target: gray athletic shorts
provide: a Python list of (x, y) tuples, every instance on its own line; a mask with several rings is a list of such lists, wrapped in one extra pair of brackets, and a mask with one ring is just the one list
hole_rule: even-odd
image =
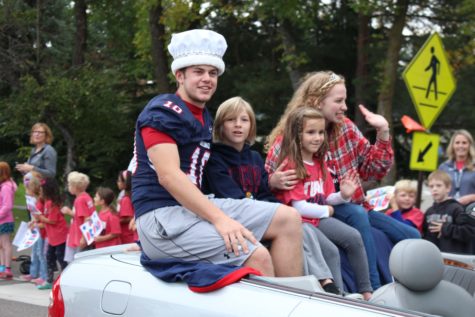
[[(249, 253), (245, 254), (241, 251), (239, 257), (227, 251), (223, 240), (212, 224), (204, 220), (182, 206), (174, 206), (160, 208), (149, 212), (136, 219), (137, 229), (143, 251), (150, 259), (177, 258), (187, 261), (206, 261), (219, 264), (242, 265), (257, 247), (263, 246), (259, 243), (255, 245), (248, 241)], [(281, 204), (245, 199), (227, 199), (209, 198), (212, 202), (226, 214), (240, 223), (254, 234), (255, 238), (260, 241), (267, 230), (276, 210)]]

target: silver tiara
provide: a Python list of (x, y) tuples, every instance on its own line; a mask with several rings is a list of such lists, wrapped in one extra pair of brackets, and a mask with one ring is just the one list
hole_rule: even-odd
[(322, 89), (326, 88), (328, 86), (333, 83), (337, 81), (340, 81), (341, 79), (341, 77), (334, 73), (330, 73), (332, 74), (330, 75), (328, 81), (320, 88)]

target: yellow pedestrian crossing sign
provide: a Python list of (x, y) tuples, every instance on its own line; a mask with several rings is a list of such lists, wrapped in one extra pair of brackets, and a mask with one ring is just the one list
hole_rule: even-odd
[(433, 124), (451, 97), (456, 87), (456, 83), (446, 56), (442, 41), (438, 33), (432, 34), (406, 68), (403, 73), (403, 77), (421, 122), (426, 129), (430, 129)]
[(429, 171), (435, 171), (438, 167), (438, 152), (440, 140), (440, 136), (437, 134), (430, 134), (422, 132), (414, 132), (413, 135), (411, 155), (410, 162), (410, 170)]

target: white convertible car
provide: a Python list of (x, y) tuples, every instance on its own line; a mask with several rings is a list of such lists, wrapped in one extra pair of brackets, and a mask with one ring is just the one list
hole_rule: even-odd
[[(75, 259), (65, 270), (54, 283), (48, 315), (52, 317), (97, 316), (144, 316), (148, 317), (161, 316), (276, 316), (297, 317), (312, 316), (430, 316), (425, 313), (399, 308), (334, 295), (322, 292), (316, 279), (310, 276), (298, 278), (276, 278), (250, 277), (210, 293), (193, 293), (184, 282), (166, 283), (156, 278), (140, 264), (140, 252), (125, 252), (126, 246), (123, 245), (96, 250), (87, 251), (77, 254)], [(378, 301), (385, 304), (384, 298)]]

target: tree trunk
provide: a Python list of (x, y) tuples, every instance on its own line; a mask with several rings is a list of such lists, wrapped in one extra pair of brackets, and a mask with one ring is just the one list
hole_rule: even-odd
[[(74, 12), (76, 25), (76, 29), (74, 39), (74, 44), (72, 60), (72, 67), (79, 67), (85, 63), (85, 55), (87, 47), (87, 0), (75, 0)], [(51, 119), (55, 125), (60, 131), (66, 144), (67, 150), (66, 157), (66, 161), (63, 172), (64, 180), (67, 176), (76, 166), (74, 149), (75, 141), (68, 127), (52, 119)]]
[(63, 179), (66, 180), (68, 174), (75, 169), (76, 166), (74, 150), (75, 142), (73, 137), (69, 131), (64, 125), (60, 123), (55, 120), (53, 115), (50, 115), (49, 117), (54, 126), (60, 131), (66, 144), (67, 151), (66, 154), (66, 162), (63, 171)]
[(41, 60), (42, 50), (44, 45), (41, 36), (42, 28), (41, 28), (43, 13), (43, 0), (37, 0), (36, 5), (36, 17), (35, 26), (36, 30), (35, 39), (35, 62), (31, 70), (31, 74), (36, 80), (42, 86), (45, 82), (41, 72)]
[(76, 31), (74, 39), (74, 45), (72, 61), (72, 66), (79, 66), (85, 63), (85, 54), (87, 46), (87, 5), (86, 0), (76, 0), (75, 3), (74, 10), (76, 25)]
[(151, 39), (151, 51), (157, 90), (158, 93), (163, 93), (170, 92), (172, 88), (169, 83), (167, 75), (168, 73), (168, 63), (165, 45), (165, 26), (160, 21), (163, 11), (161, 0), (158, 0), (155, 6), (152, 7), (149, 12), (149, 20)]
[(37, 13), (36, 20), (36, 68), (39, 69), (40, 62), (41, 50), (42, 46), (40, 33), (41, 33), (41, 13), (42, 2), (41, 0), (37, 0), (37, 5), (36, 9)]
[[(394, 89), (397, 77), (397, 69), (399, 58), (399, 53), (402, 43), (403, 37), (402, 32), (406, 22), (409, 0), (397, 0), (396, 7), (395, 18), (388, 37), (388, 47), (386, 55), (386, 59), (382, 76), (383, 80), (381, 84), (378, 100), (378, 113), (384, 116), (390, 124), (391, 132), (392, 135), (392, 103), (394, 95)], [(394, 166), (389, 174), (382, 182), (386, 184), (395, 182), (396, 176), (396, 162), (394, 162)]]
[[(279, 30), (280, 30), (284, 51), (284, 55), (292, 56), (296, 54), (296, 45), (290, 31), (291, 27), (290, 23), (286, 20), (281, 21)], [(299, 81), (302, 76), (301, 72), (298, 69), (297, 65), (294, 64), (291, 59), (286, 63), (286, 68), (290, 78), (293, 89), (296, 90), (298, 86)]]
[[(356, 69), (355, 92), (355, 96), (356, 106), (360, 104), (367, 105), (367, 99), (365, 98), (365, 94), (368, 90), (368, 52), (370, 32), (370, 16), (364, 13), (359, 13), (358, 18), (358, 26), (357, 49), (357, 65)], [(358, 127), (363, 127), (366, 123), (360, 111), (356, 108), (355, 113), (355, 122)]]

